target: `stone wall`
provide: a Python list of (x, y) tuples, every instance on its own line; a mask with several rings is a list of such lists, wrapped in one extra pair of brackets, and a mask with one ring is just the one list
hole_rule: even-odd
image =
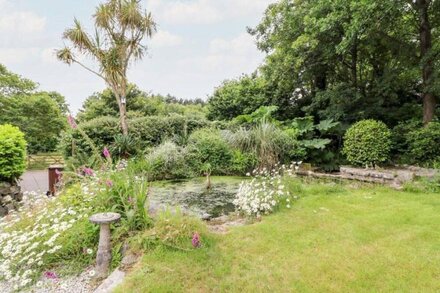
[(319, 178), (338, 179), (356, 180), (359, 181), (377, 183), (389, 185), (395, 188), (401, 188), (405, 182), (413, 181), (417, 177), (424, 177), (431, 178), (435, 176), (440, 176), (440, 170), (428, 169), (410, 166), (404, 166), (396, 168), (382, 169), (370, 169), (341, 166), (339, 173), (330, 173), (332, 174), (315, 172), (311, 170), (301, 170), (297, 173), (298, 175), (315, 177)]
[(11, 210), (15, 209), (17, 203), (21, 201), (23, 196), (21, 189), (17, 184), (13, 184), (5, 182), (0, 182), (0, 217), (2, 217), (8, 214)]

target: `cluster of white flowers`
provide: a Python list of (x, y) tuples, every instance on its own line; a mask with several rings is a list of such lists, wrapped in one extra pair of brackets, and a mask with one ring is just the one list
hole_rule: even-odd
[(43, 194), (27, 193), (24, 197), (24, 205), (17, 211), (0, 220), (0, 278), (11, 284), (14, 290), (18, 290), (31, 284), (34, 280), (38, 278), (46, 259), (57, 253), (62, 247), (57, 241), (65, 231), (72, 228), (75, 223), (80, 219), (88, 216), (90, 209), (86, 207), (78, 208), (66, 207), (56, 198), (50, 198)]
[(249, 216), (256, 216), (258, 217), (262, 214), (267, 214), (271, 212), (279, 205), (280, 201), (284, 198), (287, 203), (287, 207), (290, 208), (290, 196), (289, 192), (283, 183), (283, 176), (287, 174), (292, 176), (302, 162), (293, 162), (290, 166), (276, 164), (273, 169), (264, 168), (255, 170), (251, 173), (246, 174), (253, 179), (241, 182), (239, 189), (233, 202), (239, 211)]

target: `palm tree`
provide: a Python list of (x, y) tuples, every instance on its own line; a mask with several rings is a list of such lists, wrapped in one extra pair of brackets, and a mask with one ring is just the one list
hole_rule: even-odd
[[(145, 37), (151, 37), (156, 30), (156, 25), (150, 13), (143, 11), (140, 4), (140, 0), (107, 0), (106, 2), (98, 5), (93, 16), (95, 25), (95, 33), (92, 35), (86, 32), (79, 21), (75, 18), (73, 27), (66, 29), (62, 37), (71, 43), (71, 47), (67, 46), (57, 51), (57, 55), (58, 59), (70, 65), (75, 63), (81, 66), (85, 69), (103, 79), (112, 90), (116, 98), (119, 107), (120, 119), (120, 126), (124, 135), (128, 135), (128, 130), (126, 110), (126, 96), (128, 83), (127, 78), (127, 72), (130, 62), (140, 60), (146, 52), (147, 48), (143, 41)], [(95, 70), (85, 64), (78, 59), (76, 54), (80, 54), (89, 57), (99, 64), (99, 70)]]

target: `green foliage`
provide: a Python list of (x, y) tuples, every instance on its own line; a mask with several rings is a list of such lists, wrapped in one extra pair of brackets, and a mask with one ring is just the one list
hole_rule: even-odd
[(145, 157), (147, 166), (143, 166), (144, 171), (147, 171), (148, 177), (151, 180), (175, 179), (192, 177), (193, 172), (186, 162), (186, 150), (172, 142), (166, 141), (160, 145), (152, 149)]
[(33, 154), (39, 152), (51, 152), (55, 150), (61, 132), (66, 126), (65, 115), (68, 111), (67, 105), (64, 97), (58, 93), (54, 92), (36, 92), (37, 84), (8, 71), (4, 66), (0, 64), (0, 124), (11, 124), (18, 127), (23, 132), (28, 143), (27, 147), (29, 153)]
[(281, 161), (284, 162), (290, 162), (291, 160), (303, 158), (305, 154), (304, 149), (298, 141), (298, 133), (293, 129), (284, 130), (280, 127), (272, 123), (264, 122), (252, 126), (248, 129), (242, 127), (235, 131), (224, 131), (223, 135), (231, 146), (242, 151), (242, 152), (252, 154), (257, 160), (259, 166), (270, 168)]
[(440, 122), (432, 122), (424, 127), (410, 132), (407, 137), (408, 149), (408, 156), (411, 160), (412, 163), (424, 166), (434, 166), (434, 164), (440, 162)]
[(340, 140), (341, 134), (339, 134), (341, 126), (339, 122), (336, 122), (331, 119), (322, 120), (317, 124), (314, 123), (314, 119), (310, 116), (305, 116), (307, 117), (295, 118), (291, 125), (297, 132), (297, 139), (301, 147), (305, 150), (302, 159), (306, 159), (317, 167), (327, 172), (338, 170), (341, 163), (339, 152), (340, 146), (338, 142)]
[(19, 178), (23, 173), (26, 167), (25, 161), (26, 159), (26, 142), (24, 138), (24, 134), (16, 127), (7, 124), (5, 125), (0, 125), (0, 181), (12, 181)]
[(413, 131), (421, 129), (423, 125), (422, 121), (418, 119), (414, 119), (410, 120), (401, 122), (392, 129), (392, 151), (393, 159), (401, 163), (412, 163), (412, 161), (408, 151), (409, 149), (408, 141), (409, 135)]
[(7, 123), (12, 124), (18, 127), (23, 131), (28, 142), (28, 149), (29, 153), (46, 152), (55, 151), (61, 131), (65, 129), (66, 125), (66, 119), (61, 111), (58, 103), (47, 93), (38, 93), (25, 96), (21, 95), (5, 98), (0, 98), (0, 104), (4, 104), (0, 109), (0, 123)]
[(346, 156), (349, 162), (355, 165), (364, 166), (376, 166), (381, 163), (385, 163), (390, 157), (391, 143), (391, 132), (383, 122), (372, 120), (364, 120), (356, 123), (348, 129), (344, 137), (344, 143), (343, 152)]
[(201, 243), (201, 247), (205, 247), (210, 244), (211, 240), (207, 227), (201, 220), (187, 215), (184, 215), (180, 209), (176, 208), (177, 209), (167, 209), (159, 212), (154, 222), (154, 227), (135, 238), (131, 240), (132, 244), (135, 248), (145, 250), (147, 251), (154, 247), (161, 245), (168, 248), (186, 251), (194, 249), (192, 245), (192, 238), (195, 233), (199, 234)]
[(396, 125), (399, 121), (421, 116), (422, 109), (418, 93), (422, 93), (420, 67), (425, 65), (428, 60), (432, 60), (433, 77), (429, 82), (429, 90), (438, 96), (439, 81), (437, 57), (440, 50), (438, 35), (440, 22), (436, 21), (440, 15), (438, 1), (426, 1), (432, 36), (432, 47), (427, 54), (427, 58), (419, 58), (420, 42), (414, 41), (420, 39), (420, 8), (424, 5), (414, 4), (409, 6), (408, 1), (343, 0), (329, 1), (322, 0), (312, 1), (280, 0), (268, 7), (260, 23), (249, 31), (257, 40), (257, 45), (267, 56), (259, 71), (266, 84), (266, 92), (270, 93), (268, 104), (279, 106), (278, 117), (284, 120), (306, 115), (311, 115), (323, 119), (331, 119), (347, 124), (351, 124), (362, 119), (372, 119), (381, 120), (392, 126)]
[(270, 122), (274, 123), (277, 121), (273, 118), (273, 114), (278, 110), (278, 106), (262, 106), (260, 107), (250, 114), (242, 115), (237, 116), (233, 121), (236, 124), (255, 124), (263, 122)]
[(148, 183), (147, 178), (138, 177), (129, 170), (109, 174), (107, 178), (101, 178), (106, 181), (101, 184), (107, 185), (104, 191), (97, 193), (97, 207), (102, 212), (111, 211), (120, 213), (122, 217), (121, 221), (123, 228), (120, 233), (141, 230), (149, 226), (151, 222), (148, 212), (148, 199), (147, 195), (148, 189)]
[(251, 76), (245, 75), (237, 79), (224, 81), (221, 86), (218, 87), (208, 101), (208, 111), (209, 109), (208, 117), (213, 120), (227, 120), (232, 119), (240, 115), (246, 115), (250, 114), (259, 108), (259, 107), (267, 104), (267, 99), (265, 94), (266, 88), (265, 80), (263, 78), (253, 75)]
[(243, 152), (239, 150), (233, 150), (231, 162), (229, 167), (232, 174), (239, 175), (244, 175), (249, 172), (253, 170), (254, 167), (258, 164), (258, 160), (254, 153), (247, 152)]
[(233, 155), (231, 149), (224, 138), (223, 138), (218, 130), (204, 128), (206, 129), (201, 129), (194, 132), (189, 137), (187, 149), (188, 154), (187, 156), (189, 163), (193, 168), (197, 172), (201, 173), (204, 165), (209, 164), (211, 167), (212, 174), (228, 174), (228, 172)]
[(138, 152), (138, 148), (136, 139), (130, 134), (126, 135), (121, 134), (117, 134), (114, 138), (114, 140), (111, 146), (111, 151), (114, 156), (121, 158), (127, 158), (137, 153)]
[(7, 69), (4, 65), (0, 64), (0, 97), (4, 96), (7, 97), (13, 96), (19, 94), (25, 94), (29, 93), (33, 91), (37, 88), (37, 84), (30, 80), (24, 78), (7, 70)]
[(417, 178), (416, 180), (410, 181), (405, 183), (404, 186), (404, 190), (408, 192), (422, 193), (423, 194), (430, 193), (434, 193), (439, 194), (440, 192), (440, 175), (437, 175), (430, 178), (426, 177)]
[[(130, 119), (148, 116), (164, 116), (172, 114), (177, 114), (187, 116), (200, 118), (201, 119), (205, 117), (205, 109), (202, 101), (197, 100), (191, 101), (179, 100), (170, 96), (152, 95), (142, 91), (135, 84), (129, 84), (127, 92), (127, 114)], [(117, 118), (119, 114), (119, 109), (116, 98), (110, 89), (105, 89), (104, 91), (96, 93), (86, 99), (77, 117), (80, 122), (89, 121), (102, 116), (109, 116)]]
[(119, 144), (120, 152), (114, 148), (115, 154), (128, 152), (132, 155), (136, 149), (142, 151), (148, 148), (158, 145), (167, 139), (183, 140), (195, 130), (206, 126), (209, 124), (206, 120), (174, 114), (169, 116), (153, 116), (131, 119), (128, 123), (129, 125), (130, 141), (129, 145), (126, 137), (123, 138), (119, 136), (119, 123), (118, 118), (112, 117), (101, 117), (79, 124), (79, 129), (71, 129), (67, 132), (63, 134), (60, 144), (60, 150), (66, 158), (83, 154), (89, 155), (93, 153), (92, 147), (85, 137), (81, 133), (82, 130), (91, 139), (98, 149), (108, 146), (116, 145), (115, 139), (119, 139)]

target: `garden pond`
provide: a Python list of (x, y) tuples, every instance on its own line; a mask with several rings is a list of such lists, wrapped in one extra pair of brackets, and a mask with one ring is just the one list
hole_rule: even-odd
[(221, 216), (236, 211), (232, 202), (238, 190), (240, 183), (247, 178), (241, 177), (219, 176), (213, 176), (211, 179), (211, 188), (207, 189), (207, 179), (203, 177), (187, 180), (183, 180), (161, 181), (155, 182), (150, 186), (148, 194), (150, 202), (150, 212), (154, 213), (158, 210), (170, 207), (180, 207), (183, 212), (194, 215), (205, 220)]

